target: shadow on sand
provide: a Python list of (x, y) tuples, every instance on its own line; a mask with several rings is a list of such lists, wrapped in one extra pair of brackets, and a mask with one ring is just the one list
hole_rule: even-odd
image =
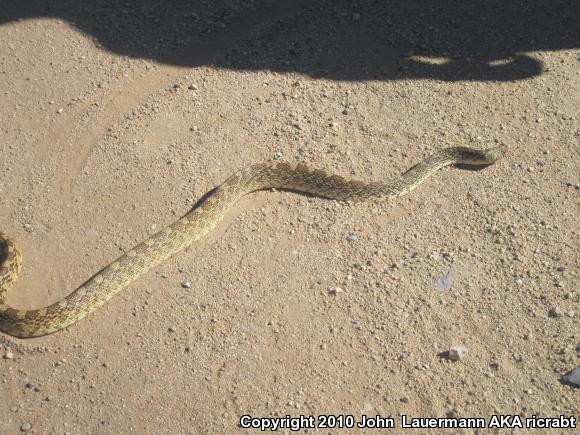
[(470, 1), (452, 0), (431, 1), (425, 0), (294, 1), (284, 0), (176, 0), (172, 1), (136, 0), (90, 0), (82, 2), (75, 0), (21, 0), (17, 2), (0, 0), (0, 25), (22, 19), (45, 17), (62, 19), (94, 38), (100, 46), (116, 54), (185, 66), (211, 65), (238, 70), (266, 70), (303, 73), (309, 76), (341, 80), (389, 80), (418, 79), (500, 81), (523, 79), (539, 75), (543, 70), (542, 63), (528, 54), (538, 50), (562, 50), (580, 47), (580, 3), (576, 0), (474, 0)]

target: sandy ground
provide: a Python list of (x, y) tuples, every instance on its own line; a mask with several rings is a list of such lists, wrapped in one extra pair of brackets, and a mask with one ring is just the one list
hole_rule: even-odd
[[(3, 335), (0, 344), (0, 433), (72, 434), (171, 433), (240, 433), (239, 416), (362, 415), (393, 417), (400, 433), (400, 417), (490, 417), (494, 414), (550, 417), (579, 415), (578, 390), (561, 382), (561, 375), (579, 365), (580, 345), (578, 275), (580, 42), (576, 2), (507, 2), (407, 2), (175, 2), (169, 7), (154, 3), (53, 1), (2, 5), (0, 17), (0, 228), (16, 239), (25, 257), (24, 270), (8, 302), (22, 308), (36, 308), (58, 300), (121, 254), (188, 211), (198, 198), (240, 167), (265, 159), (300, 161), (354, 178), (376, 180), (396, 176), (435, 150), (454, 145), (485, 147), (498, 143), (510, 144), (510, 154), (498, 164), (478, 172), (445, 168), (408, 197), (386, 205), (353, 205), (281, 192), (260, 192), (242, 200), (216, 231), (147, 274), (85, 320), (52, 336), (22, 341)], [(453, 345), (464, 345), (469, 353), (457, 363), (444, 355)], [(357, 431), (316, 428), (308, 433), (345, 433)]]

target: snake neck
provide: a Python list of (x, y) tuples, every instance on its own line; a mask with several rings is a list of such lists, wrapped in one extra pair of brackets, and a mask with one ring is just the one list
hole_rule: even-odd
[(458, 162), (458, 160), (449, 149), (444, 152), (436, 152), (421, 162), (413, 166), (401, 175), (401, 186), (404, 186), (404, 190), (401, 194), (407, 194), (416, 188), (437, 171), (442, 168)]

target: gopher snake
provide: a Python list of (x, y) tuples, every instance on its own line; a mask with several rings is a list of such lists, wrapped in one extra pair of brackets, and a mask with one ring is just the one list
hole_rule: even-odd
[(16, 278), (21, 266), (21, 256), (13, 241), (8, 237), (0, 233), (0, 330), (17, 337), (24, 338), (46, 335), (64, 328), (76, 322), (105, 303), (134, 280), (172, 255), (210, 232), (239, 198), (251, 192), (271, 188), (277, 188), (303, 192), (330, 199), (350, 201), (388, 201), (410, 192), (435, 171), (450, 164), (482, 165), (492, 164), (505, 153), (507, 146), (502, 145), (486, 150), (476, 150), (463, 147), (449, 148), (436, 152), (397, 178), (381, 182), (364, 182), (350, 180), (318, 170), (313, 170), (302, 164), (272, 162), (255, 164), (235, 173), (213, 191), (195, 208), (177, 221), (140, 244), (103, 269), (62, 300), (43, 308), (32, 310), (20, 310), (9, 307), (6, 303), (6, 292)]

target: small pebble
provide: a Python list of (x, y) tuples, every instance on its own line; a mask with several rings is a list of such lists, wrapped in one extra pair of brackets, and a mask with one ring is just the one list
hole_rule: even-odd
[(344, 290), (342, 288), (338, 287), (333, 287), (329, 289), (329, 293), (333, 295), (336, 295), (340, 293), (344, 293)]
[(63, 113), (63, 109), (61, 108), (57, 110), (58, 115), (59, 114)]
[(449, 359), (452, 361), (458, 361), (462, 360), (465, 356), (467, 352), (467, 351), (466, 347), (462, 345), (457, 345), (459, 346), (454, 346), (449, 349)]
[(191, 283), (190, 282), (186, 280), (181, 283), (181, 286), (184, 288), (189, 288), (191, 287)]
[(554, 318), (558, 318), (562, 316), (562, 311), (557, 307), (553, 307), (549, 310), (548, 315), (548, 316)]
[(580, 387), (580, 366), (579, 366), (563, 375), (562, 380), (566, 383), (572, 385), (576, 387)]
[(20, 430), (23, 432), (28, 432), (31, 428), (31, 424), (26, 422), (21, 424)]
[(12, 360), (14, 358), (14, 354), (10, 351), (8, 351), (4, 354), (3, 358), (5, 359)]
[(353, 234), (349, 234), (346, 236), (346, 240), (350, 242), (355, 241), (359, 238), (355, 235)]

